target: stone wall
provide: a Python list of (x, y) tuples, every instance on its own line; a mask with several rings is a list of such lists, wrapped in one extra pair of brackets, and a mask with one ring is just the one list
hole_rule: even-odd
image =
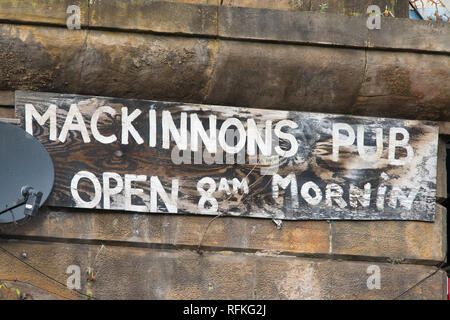
[[(126, 0), (81, 2), (82, 30), (67, 30), (65, 9), (74, 1), (2, 1), (0, 7), (0, 118), (13, 118), (13, 92), (18, 89), (267, 108), (433, 120), (441, 121), (442, 133), (449, 133), (450, 69), (450, 25), (402, 19), (383, 19), (381, 32), (365, 28), (366, 18), (296, 11), (316, 9), (314, 1), (222, 1), (189, 1), (185, 3)], [(391, 221), (285, 221), (279, 230), (271, 220), (227, 217), (218, 218), (208, 227), (211, 217), (124, 213), (43, 207), (37, 217), (24, 226), (0, 225), (0, 246), (65, 284), (68, 265), (79, 265), (83, 271), (93, 270), (96, 281), (82, 281), (81, 291), (100, 299), (116, 298), (125, 299), (393, 299), (435, 270), (447, 257), (447, 216), (445, 207), (438, 204), (435, 223)], [(0, 280), (10, 282), (33, 298), (86, 299), (45, 277), (1, 251)], [(401, 299), (444, 299), (446, 294), (446, 273), (441, 270), (405, 295)], [(441, 140), (438, 175), (438, 201), (442, 203), (447, 197), (445, 162), (445, 142)], [(327, 10), (357, 16), (361, 11), (350, 1), (343, 1)], [(381, 271), (381, 289), (368, 289), (367, 280), (374, 265)], [(398, 2), (388, 1), (396, 11)]]

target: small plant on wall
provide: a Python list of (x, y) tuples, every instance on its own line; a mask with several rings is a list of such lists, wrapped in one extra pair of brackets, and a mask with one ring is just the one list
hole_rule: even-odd
[(0, 281), (0, 299), (7, 300), (23, 300), (24, 296), (18, 288), (10, 286), (6, 281), (2, 281), (1, 283)]

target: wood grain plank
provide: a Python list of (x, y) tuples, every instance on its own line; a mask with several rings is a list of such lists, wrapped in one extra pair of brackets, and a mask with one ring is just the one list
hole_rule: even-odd
[(420, 264), (436, 265), (444, 261), (447, 248), (446, 240), (447, 232), (447, 216), (445, 207), (437, 205), (436, 219), (434, 223), (407, 221), (284, 221), (280, 230), (271, 220), (246, 218), (222, 217), (216, 220), (207, 227), (212, 217), (204, 216), (190, 216), (159, 214), (126, 214), (108, 211), (43, 207), (39, 214), (28, 223), (19, 227), (12, 225), (0, 225), (0, 231), (4, 238), (29, 239), (39, 239), (53, 241), (100, 243), (115, 243), (129, 246), (165, 248), (186, 248), (197, 250), (201, 242), (201, 251), (266, 252), (277, 252), (292, 256), (321, 257), (329, 259), (369, 260), (388, 261), (401, 261)]
[(75, 2), (70, 0), (37, 0), (33, 1), (23, 0), (2, 0), (0, 4), (0, 19), (20, 23), (52, 24), (65, 26), (69, 16), (75, 12), (73, 10), (71, 14), (66, 13), (70, 5), (77, 5), (80, 10), (80, 23), (84, 28), (88, 23), (88, 1), (79, 1)]
[[(25, 129), (40, 139), (52, 157), (55, 169), (55, 186), (48, 200), (49, 205), (56, 206), (186, 214), (224, 215), (293, 220), (313, 219), (318, 220), (414, 220), (433, 221), (435, 213), (437, 148), (438, 128), (434, 122), (361, 117), (189, 104), (99, 97), (26, 92), (17, 91), (16, 96), (16, 114)], [(235, 143), (224, 139), (231, 120), (242, 129), (240, 150), (244, 152), (242, 161), (228, 162), (229, 150), (212, 164), (203, 157), (207, 147), (224, 148)], [(196, 163), (188, 134), (198, 127), (207, 130), (213, 118), (220, 137), (202, 145), (201, 161)], [(266, 155), (253, 156), (250, 151), (250, 141), (255, 140), (265, 130), (270, 133), (272, 146)], [(163, 140), (169, 136), (169, 122), (177, 131), (184, 115), (186, 126), (179, 139), (186, 138), (185, 145)], [(50, 126), (51, 121), (40, 124), (31, 117), (40, 118), (45, 112), (53, 113), (55, 128)], [(68, 130), (77, 111), (85, 131), (75, 128)], [(186, 148), (187, 160), (180, 159), (175, 147)], [(379, 147), (367, 147), (364, 141), (371, 139), (369, 131)], [(344, 142), (341, 130), (353, 135), (350, 142)], [(140, 175), (141, 183), (126, 183), (138, 177), (133, 175)], [(101, 117), (95, 126), (90, 123), (95, 115)], [(136, 113), (133, 124), (125, 119)], [(110, 181), (118, 186), (106, 187), (105, 183)], [(105, 177), (104, 172), (112, 172), (113, 178)], [(192, 122), (194, 116), (201, 120), (197, 124)], [(373, 157), (374, 149), (380, 150), (377, 157)], [(26, 123), (25, 109), (31, 118)], [(373, 137), (375, 131), (380, 133), (379, 139)], [(111, 195), (104, 194), (105, 188), (111, 191)], [(254, 123), (255, 131), (251, 131), (250, 123)], [(236, 188), (245, 181), (246, 187)], [(168, 193), (172, 199), (161, 197)], [(155, 115), (150, 125), (151, 112)], [(170, 118), (162, 119), (164, 112)], [(95, 135), (94, 129), (103, 133)]]
[(437, 175), (437, 182), (436, 191), (437, 189), (436, 196), (438, 202), (442, 203), (448, 198), (447, 173), (447, 144), (444, 138), (440, 138), (438, 145), (438, 152)]
[[(80, 291), (100, 299), (312, 299), (392, 299), (400, 294), (436, 270), (434, 267), (400, 264), (324, 260), (296, 258), (272, 255), (235, 254), (227, 252), (205, 253), (201, 255), (191, 251), (181, 250), (160, 250), (156, 249), (58, 243), (0, 241), (1, 245), (17, 256), (27, 252), (27, 262), (65, 283), (70, 274), (65, 273), (69, 265), (78, 265), (83, 273)], [(0, 264), (0, 279), (14, 278), (51, 292), (65, 292), (65, 296), (69, 290), (43, 278), (19, 262), (0, 252), (0, 256), (5, 263)], [(402, 299), (446, 299), (446, 276), (444, 271), (440, 271), (403, 296)], [(374, 270), (380, 271), (381, 280), (379, 289), (369, 289), (367, 283)], [(85, 273), (90, 268), (94, 273), (95, 281), (88, 282)], [(78, 296), (81, 300), (87, 298)]]
[(0, 107), (0, 118), (13, 118), (15, 117), (14, 108), (4, 107)]
[[(258, 107), (276, 109), (389, 117), (408, 119), (449, 120), (448, 105), (450, 98), (449, 70), (450, 56), (443, 54), (428, 54), (399, 50), (386, 51), (345, 48), (345, 42), (335, 46), (323, 46), (320, 39), (302, 45), (273, 43), (276, 39), (265, 41), (230, 39), (214, 39), (203, 37), (183, 37), (176, 34), (151, 34), (97, 30), (74, 30), (53, 27), (0, 24), (0, 60), (0, 90), (27, 90), (60, 92), (211, 104)], [(416, 34), (429, 34), (437, 30), (432, 23), (424, 22), (427, 27), (425, 31), (410, 31)], [(310, 23), (327, 24), (327, 15), (317, 14), (322, 20)], [(450, 28), (450, 24), (436, 24), (440, 28)], [(449, 31), (443, 30), (435, 34), (445, 36)], [(413, 39), (413, 44), (424, 43), (421, 39)], [(400, 32), (404, 40), (409, 31)], [(351, 35), (349, 39), (356, 39), (358, 35)], [(422, 66), (418, 73), (416, 65)], [(435, 40), (443, 44), (448, 42)]]
[(8, 106), (10, 107), (14, 105), (14, 91), (0, 91), (0, 106)]

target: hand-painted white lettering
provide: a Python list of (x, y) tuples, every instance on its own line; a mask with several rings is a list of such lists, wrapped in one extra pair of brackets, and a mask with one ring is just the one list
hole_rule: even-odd
[[(235, 118), (227, 118), (223, 123), (220, 129), (218, 139), (220, 145), (224, 151), (231, 154), (235, 154), (244, 148), (246, 141), (246, 133), (244, 127), (241, 122), (241, 121)], [(229, 145), (225, 139), (225, 135), (228, 130), (230, 126), (236, 126), (237, 130), (239, 136), (237, 144), (234, 146)]]
[[(301, 188), (301, 194), (304, 200), (309, 204), (313, 206), (317, 205), (322, 201), (323, 197), (322, 193), (318, 185), (312, 181), (307, 181), (309, 182), (304, 183)], [(314, 197), (310, 194), (310, 190), (311, 190), (315, 193)]]
[[(82, 115), (78, 108), (77, 104), (71, 104), (70, 108), (63, 126), (58, 139), (62, 142), (65, 142), (67, 137), (68, 131), (78, 131), (81, 133), (84, 143), (88, 143), (91, 141)], [(77, 123), (73, 123), (74, 117), (77, 121)]]
[(265, 130), (265, 142), (260, 134), (254, 119), (247, 119), (247, 151), (250, 156), (256, 155), (257, 151), (256, 145), (264, 156), (271, 156), (272, 146), (272, 121), (267, 119)]
[[(118, 173), (110, 172), (104, 172), (103, 175), (103, 208), (108, 209), (112, 208), (111, 207), (110, 203), (111, 199), (111, 195), (112, 196), (119, 194), (123, 189), (123, 181), (121, 177)], [(116, 185), (114, 188), (110, 188), (110, 180), (112, 179), (115, 181)]]
[(333, 201), (342, 209), (346, 207), (347, 205), (346, 201), (343, 198), (343, 190), (341, 186), (337, 184), (333, 183), (329, 184), (327, 184), (325, 194), (326, 202), (327, 206), (332, 207), (333, 207)]
[[(198, 204), (198, 208), (200, 213), (209, 214), (217, 212), (218, 208), (218, 204), (217, 200), (212, 195), (216, 189), (216, 184), (213, 178), (205, 177), (198, 181), (197, 186), (197, 190), (201, 197)], [(209, 185), (208, 191), (203, 188), (205, 184)], [(208, 208), (206, 207), (206, 203), (209, 203), (211, 206)]]
[(140, 109), (135, 109), (129, 116), (128, 113), (128, 108), (126, 107), (121, 108), (122, 114), (122, 144), (123, 144), (127, 145), (129, 140), (128, 139), (128, 135), (131, 134), (138, 144), (142, 144), (144, 141), (135, 128), (132, 123), (142, 112)]
[[(156, 145), (157, 132), (156, 117), (156, 110), (154, 109), (150, 109), (149, 112), (149, 147), (155, 147)], [(153, 105), (150, 107), (152, 108), (155, 106)]]
[(35, 107), (31, 104), (27, 103), (25, 106), (25, 129), (29, 134), (33, 135), (33, 118), (40, 126), (44, 126), (47, 121), (51, 122), (50, 123), (49, 132), (49, 139), (52, 141), (56, 141), (57, 137), (57, 121), (56, 114), (57, 106), (53, 104), (50, 104), (46, 111), (42, 116), (36, 111)]
[(381, 158), (383, 150), (383, 132), (382, 128), (376, 128), (376, 150), (374, 153), (370, 154), (366, 151), (367, 147), (365, 147), (364, 142), (364, 140), (365, 130), (363, 125), (359, 125), (357, 128), (357, 142), (358, 152), (361, 157), (362, 158), (367, 161), (376, 161)]
[[(336, 162), (339, 160), (339, 153), (340, 147), (345, 146), (350, 146), (354, 143), (355, 139), (355, 134), (353, 128), (349, 124), (343, 123), (333, 123), (332, 134), (332, 160)], [(344, 136), (339, 131), (345, 131), (348, 135)]]
[[(389, 158), (390, 164), (395, 165), (404, 165), (412, 160), (414, 154), (412, 146), (408, 143), (409, 141), (409, 134), (407, 130), (403, 128), (391, 128), (389, 138)], [(401, 147), (405, 149), (407, 153), (406, 157), (400, 159), (396, 159), (395, 155), (397, 147)], [(400, 140), (397, 140), (397, 134), (400, 134), (404, 137)]]
[(105, 136), (101, 134), (98, 130), (97, 126), (99, 118), (102, 113), (106, 113), (112, 116), (116, 114), (115, 110), (109, 106), (102, 106), (104, 107), (99, 107), (94, 113), (91, 119), (91, 131), (94, 138), (98, 141), (104, 144), (109, 144), (115, 142), (117, 139), (116, 135)]
[(125, 174), (125, 181), (124, 185), (125, 197), (125, 209), (130, 211), (143, 212), (149, 211), (146, 205), (136, 205), (132, 204), (132, 195), (140, 196), (141, 200), (143, 195), (143, 189), (139, 188), (132, 188), (132, 182), (144, 182), (147, 180), (147, 176), (145, 175)]
[(158, 200), (158, 194), (163, 202), (169, 213), (178, 213), (178, 203), (179, 179), (173, 179), (172, 182), (171, 197), (169, 198), (160, 181), (157, 176), (152, 176), (150, 179), (150, 212), (162, 212), (158, 208), (157, 204)]
[(296, 138), (291, 134), (282, 132), (281, 129), (286, 126), (292, 129), (294, 129), (298, 128), (298, 124), (290, 120), (280, 120), (276, 125), (274, 131), (275, 134), (278, 138), (287, 140), (290, 142), (291, 148), (288, 150), (284, 150), (280, 147), (277, 145), (275, 148), (275, 150), (279, 156), (288, 158), (293, 156), (297, 154), (298, 148), (298, 142)]
[[(101, 189), (101, 185), (99, 181), (96, 176), (92, 173), (87, 171), (78, 171), (74, 176), (71, 181), (71, 192), (72, 196), (76, 203), (76, 207), (83, 208), (95, 208), (99, 203), (101, 199), (102, 190)], [(81, 179), (86, 179), (90, 181), (94, 187), (94, 195), (90, 201), (83, 200), (80, 196), (78, 190), (78, 184)]]
[(177, 129), (175, 124), (173, 120), (171, 112), (165, 110), (162, 113), (162, 121), (163, 141), (162, 146), (165, 150), (170, 148), (170, 135), (171, 135), (177, 146), (179, 150), (186, 150), (187, 148), (188, 137), (187, 134), (187, 112), (180, 112), (180, 130)]
[(191, 123), (190, 121), (191, 127), (191, 150), (195, 152), (198, 151), (198, 147), (199, 137), (200, 137), (209, 153), (214, 153), (217, 151), (216, 126), (216, 116), (212, 115), (209, 115), (209, 137), (196, 113), (191, 113), (190, 115)]
[(371, 198), (371, 192), (372, 192), (370, 183), (366, 183), (364, 186), (364, 190), (361, 189), (352, 184), (350, 184), (349, 191), (349, 203), (351, 207), (356, 208), (358, 205), (358, 201), (362, 206), (363, 207), (369, 207)]
[(286, 189), (290, 183), (290, 189), (292, 205), (292, 208), (298, 208), (299, 204), (298, 193), (298, 187), (296, 177), (294, 173), (292, 173), (283, 178), (277, 174), (273, 175), (272, 182), (272, 196), (274, 199), (278, 198), (279, 194), (279, 187), (280, 185), (282, 189)]

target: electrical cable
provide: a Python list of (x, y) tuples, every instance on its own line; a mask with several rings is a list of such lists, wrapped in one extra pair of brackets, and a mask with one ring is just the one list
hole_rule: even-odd
[(443, 267), (447, 258), (447, 252), (446, 254), (444, 260), (437, 268), (436, 270), (418, 282), (411, 287), (406, 290), (399, 295), (394, 298), (393, 300), (395, 300), (399, 298), (422, 283), (432, 276), (438, 272), (438, 271), (443, 270)]
[(12, 253), (6, 249), (1, 246), (0, 245), (0, 250), (4, 251), (3, 252), (19, 261), (35, 271), (53, 281), (81, 295), (90, 298), (88, 299), (100, 300), (98, 299), (75, 289), (71, 289), (66, 286), (67, 285), (45, 273), (28, 263), (17, 257)]
[(14, 209), (26, 203), (26, 200), (24, 200), (12, 206), (1, 211), (0, 210), (0, 215), (6, 212)]
[[(0, 250), (1, 250), (8, 255), (19, 261), (40, 274), (57, 283), (66, 288), (68, 287), (63, 283), (47, 274), (38, 269), (32, 265), (15, 256), (15, 255), (6, 249), (1, 246), (0, 245)], [(429, 278), (431, 277), (439, 271), (444, 269), (443, 266), (445, 265), (445, 261), (447, 257), (447, 253), (446, 255), (443, 262), (438, 266), (436, 270), (424, 278), (419, 281), (415, 284), (394, 298), (393, 300), (396, 300), (425, 281)], [(91, 299), (98, 300), (97, 298), (81, 292), (75, 289), (69, 289), (83, 296), (87, 297)]]

